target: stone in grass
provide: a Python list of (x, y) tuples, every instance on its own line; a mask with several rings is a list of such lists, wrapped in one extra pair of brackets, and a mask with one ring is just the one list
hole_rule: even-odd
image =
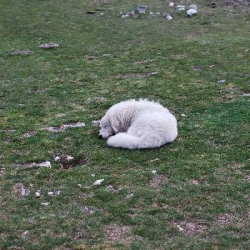
[(184, 11), (185, 11), (186, 7), (185, 5), (177, 5), (176, 7), (177, 11), (181, 12)]
[(148, 76), (154, 76), (159, 74), (159, 72), (152, 72), (148, 73)]
[(174, 19), (173, 18), (171, 15), (167, 14), (166, 15), (166, 20), (170, 21)]
[(102, 185), (100, 184), (105, 180), (103, 179), (98, 179), (100, 180), (97, 180), (92, 184), (96, 186)]
[(47, 43), (39, 45), (39, 48), (45, 49), (49, 49), (56, 48), (60, 47), (60, 45), (55, 43)]
[(189, 9), (193, 9), (197, 11), (198, 11), (198, 6), (194, 4), (192, 4), (187, 8)]
[(37, 190), (35, 194), (35, 197), (38, 198), (41, 196), (41, 190)]
[(190, 17), (192, 17), (198, 14), (198, 11), (194, 9), (189, 9), (187, 12), (187, 16)]
[(175, 3), (174, 2), (170, 2), (169, 5), (169, 7), (174, 7)]
[(224, 79), (220, 80), (219, 79), (218, 83), (226, 83), (226, 80)]
[(30, 55), (34, 53), (34, 51), (28, 50), (15, 50), (17, 51), (13, 51), (8, 54), (13, 55), (21, 55), (19, 54), (24, 55)]
[(140, 15), (141, 14), (145, 14), (148, 7), (149, 6), (143, 5), (139, 5), (137, 9)]

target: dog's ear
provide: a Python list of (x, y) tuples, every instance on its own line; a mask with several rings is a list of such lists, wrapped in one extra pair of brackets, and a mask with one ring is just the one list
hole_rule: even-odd
[(120, 121), (117, 119), (112, 119), (110, 122), (112, 128), (116, 134), (119, 132), (120, 125)]

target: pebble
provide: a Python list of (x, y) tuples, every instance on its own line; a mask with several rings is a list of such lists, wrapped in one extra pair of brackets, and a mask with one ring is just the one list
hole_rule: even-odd
[(68, 161), (70, 161), (74, 159), (75, 158), (69, 155), (66, 157), (67, 162)]
[(42, 202), (41, 205), (46, 206), (50, 205), (49, 204), (49, 202)]
[(100, 180), (96, 180), (93, 184), (94, 185), (101, 185), (101, 183), (105, 180), (103, 179), (98, 179)]
[(174, 2), (170, 2), (169, 5), (169, 7), (172, 7), (176, 4)]
[(60, 47), (60, 45), (55, 43), (45, 43), (47, 44), (43, 44), (39, 45), (39, 48), (46, 49), (48, 49)]
[(166, 15), (166, 19), (170, 21), (171, 20), (173, 20), (173, 17), (170, 15)]
[(188, 9), (193, 9), (197, 11), (198, 11), (198, 9), (197, 5), (193, 4), (191, 4)]
[(37, 190), (35, 194), (35, 197), (39, 198), (41, 195), (41, 191), (39, 190)]
[(224, 80), (219, 80), (218, 83), (225, 83), (227, 81), (223, 79)]
[(154, 174), (158, 173), (157, 172), (157, 170), (152, 170), (151, 172)]
[(185, 5), (177, 5), (176, 7), (178, 11), (185, 11), (186, 7)]
[(60, 157), (58, 156), (57, 156), (53, 159), (56, 161), (60, 161)]
[(187, 16), (192, 17), (192, 16), (197, 15), (198, 11), (197, 13), (197, 10), (193, 9), (189, 9), (187, 12)]

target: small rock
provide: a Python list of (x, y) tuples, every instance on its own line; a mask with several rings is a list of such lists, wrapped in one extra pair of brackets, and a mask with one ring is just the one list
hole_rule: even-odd
[(108, 57), (112, 55), (110, 54), (104, 54), (101, 56), (106, 57)]
[(197, 5), (193, 4), (191, 4), (188, 9), (193, 9), (197, 11), (198, 11), (198, 9)]
[(35, 197), (39, 198), (41, 195), (41, 191), (39, 190), (37, 190), (35, 194)]
[(53, 193), (56, 195), (60, 195), (61, 193), (61, 191), (59, 190), (57, 190)]
[(166, 19), (170, 21), (171, 20), (173, 20), (173, 17), (171, 15), (167, 14), (166, 17)]
[(185, 11), (186, 7), (185, 5), (177, 5), (176, 8), (179, 12), (184, 11)]
[(134, 197), (134, 194), (133, 193), (129, 193), (126, 197), (126, 199), (129, 199)]
[(60, 161), (60, 157), (58, 156), (57, 156), (53, 159), (57, 162), (58, 161)]
[(186, 117), (186, 115), (185, 114), (181, 114), (182, 117)]
[(169, 7), (174, 7), (175, 3), (174, 2), (170, 2), (169, 5)]
[(105, 179), (101, 179), (97, 180), (92, 184), (94, 185), (98, 186), (96, 185), (101, 185), (101, 184), (104, 180)]
[(158, 72), (151, 72), (147, 74), (150, 76), (158, 75), (160, 73)]
[(151, 172), (154, 174), (158, 173), (157, 172), (157, 170), (152, 170)]
[(226, 80), (222, 79), (224, 80), (219, 80), (218, 83), (226, 83)]
[(75, 158), (69, 155), (67, 155), (66, 160), (69, 161), (73, 160)]
[(54, 194), (54, 193), (50, 191), (51, 192), (48, 192), (49, 197), (50, 196), (53, 196)]
[(47, 161), (45, 162), (34, 164), (38, 167), (44, 167), (51, 168), (51, 164), (50, 161)]
[(189, 17), (193, 17), (193, 16), (197, 15), (198, 11), (197, 13), (197, 10), (193, 9), (189, 9), (187, 12), (187, 16)]
[(184, 229), (179, 225), (177, 225), (177, 227), (179, 231), (183, 231)]
[(82, 185), (80, 184), (76, 184), (80, 187), (82, 187)]
[(49, 204), (49, 202), (42, 202), (41, 205), (46, 206), (50, 205)]
[(26, 231), (22, 233), (21, 238), (25, 239), (29, 239), (30, 238), (30, 234), (29, 230), (26, 230)]
[(139, 5), (137, 9), (140, 15), (141, 14), (145, 14), (148, 7), (148, 6), (143, 5)]
[(48, 44), (43, 44), (39, 45), (39, 48), (46, 49), (56, 48), (60, 47), (60, 45), (55, 43), (46, 43)]
[(250, 95), (250, 93), (245, 93), (243, 94), (242, 95), (242, 96), (247, 97), (249, 97)]
[(95, 174), (91, 174), (91, 177), (95, 177)]

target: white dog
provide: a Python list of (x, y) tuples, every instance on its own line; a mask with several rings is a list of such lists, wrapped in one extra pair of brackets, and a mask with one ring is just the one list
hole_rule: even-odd
[(138, 100), (130, 100), (121, 102), (112, 106), (106, 113), (100, 122), (100, 129), (99, 138), (106, 138), (110, 137), (107, 142), (107, 146), (132, 149), (155, 148), (174, 141), (178, 135), (177, 128), (177, 121), (174, 115), (170, 113), (168, 109), (165, 108), (157, 102), (142, 99)]

